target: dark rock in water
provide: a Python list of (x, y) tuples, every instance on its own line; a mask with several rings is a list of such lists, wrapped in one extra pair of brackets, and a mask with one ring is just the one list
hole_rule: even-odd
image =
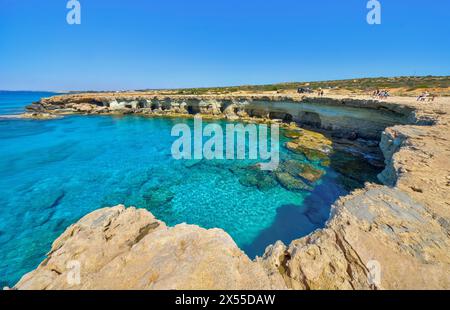
[(344, 185), (348, 189), (354, 189), (359, 187), (363, 187), (364, 183), (367, 182), (380, 183), (376, 177), (377, 173), (381, 172), (382, 168), (371, 165), (368, 161), (364, 160), (360, 157), (355, 157), (353, 154), (339, 151), (334, 153), (331, 158), (330, 166), (341, 175), (340, 179), (341, 179)]
[(198, 164), (202, 162), (202, 160), (196, 159), (192, 159), (190, 160), (185, 160), (184, 162), (184, 166), (188, 168), (190, 168), (197, 165)]
[(62, 200), (65, 196), (65, 192), (61, 190), (59, 193), (59, 196), (54, 200), (52, 204), (47, 207), (50, 209), (52, 209), (56, 207), (60, 204)]
[(65, 196), (65, 192), (60, 188), (64, 187), (58, 182), (53, 182), (53, 180), (46, 180), (34, 184), (34, 186), (26, 192), (21, 195), (19, 199), (20, 203), (27, 206), (27, 210), (21, 215), (21, 219), (24, 223), (24, 225), (31, 227), (39, 227), (50, 221), (56, 211), (57, 208)]
[(362, 139), (358, 139), (354, 141), (347, 139), (337, 139), (333, 141), (333, 150), (338, 151), (350, 153), (356, 156), (363, 157), (371, 160), (374, 162), (379, 162), (383, 163), (384, 158), (382, 153), (379, 147), (379, 143), (376, 141), (366, 140)]
[(278, 185), (271, 172), (262, 171), (256, 166), (250, 166), (248, 167), (233, 167), (229, 170), (239, 177), (239, 181), (241, 185), (249, 187), (256, 187), (262, 191), (266, 191)]
[(143, 185), (140, 190), (140, 196), (141, 204), (147, 208), (151, 208), (152, 210), (156, 207), (162, 206), (166, 206), (176, 196), (171, 190), (169, 186), (179, 184), (177, 180), (165, 181), (159, 177), (156, 174), (156, 172), (154, 177), (149, 179), (148, 182)]
[(285, 161), (284, 161), (279, 164), (278, 171), (285, 172), (286, 172), (292, 175), (293, 176), (298, 176), (303, 170), (303, 166), (301, 162), (296, 160), (287, 160)]
[(301, 131), (297, 130), (285, 130), (283, 133), (283, 135), (287, 138), (295, 139), (301, 137), (302, 134)]
[(281, 163), (279, 169), (280, 170), (288, 173), (295, 177), (301, 177), (310, 182), (313, 183), (317, 181), (324, 175), (325, 171), (314, 167), (313, 165), (306, 163), (294, 160), (288, 160)]
[(359, 137), (356, 141), (361, 144), (364, 145), (368, 146), (369, 147), (377, 147), (378, 149), (380, 142), (377, 140), (368, 140), (360, 138)]
[(357, 140), (358, 138), (358, 134), (355, 132), (353, 131), (349, 133), (347, 138), (352, 141)]
[(339, 182), (343, 187), (346, 190), (350, 192), (356, 189), (365, 187), (364, 186), (364, 183), (351, 178), (343, 175), (339, 175), (338, 178)]
[(317, 169), (311, 165), (305, 164), (303, 166), (303, 170), (299, 175), (303, 178), (309, 181), (309, 182), (313, 183), (319, 180), (325, 173), (325, 171), (320, 169)]
[(301, 180), (292, 176), (292, 175), (286, 172), (276, 172), (275, 174), (279, 183), (285, 188), (288, 190), (293, 191), (300, 191), (305, 190), (312, 191), (313, 189), (312, 187)]
[(103, 197), (101, 205), (105, 207), (111, 204), (114, 204), (121, 203), (125, 202), (130, 195), (129, 191), (126, 189), (121, 189), (119, 188), (115, 190), (115, 191), (108, 194)]
[(329, 166), (330, 160), (328, 155), (320, 151), (311, 149), (304, 148), (301, 151), (306, 157), (308, 160), (313, 161), (319, 161), (321, 165), (325, 167)]
[(239, 182), (244, 186), (251, 187), (257, 187), (259, 190), (264, 191), (268, 190), (276, 186), (277, 184), (275, 180), (271, 176), (267, 175), (249, 174), (250, 175), (246, 175), (239, 178)]
[(169, 203), (175, 196), (175, 194), (170, 190), (163, 187), (161, 187), (143, 195), (145, 202), (146, 207), (155, 207), (165, 205)]

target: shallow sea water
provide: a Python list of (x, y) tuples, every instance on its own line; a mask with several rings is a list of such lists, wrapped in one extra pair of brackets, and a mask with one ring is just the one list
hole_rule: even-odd
[[(170, 135), (173, 124), (184, 122), (192, 125), (192, 120), (156, 118), (152, 119), (135, 116), (118, 117), (106, 116), (71, 116), (60, 119), (44, 121), (7, 119), (0, 120), (0, 285), (15, 285), (22, 275), (36, 267), (51, 247), (51, 243), (70, 225), (88, 213), (98, 208), (120, 204), (148, 209), (159, 219), (170, 225), (186, 222), (207, 228), (220, 227), (231, 235), (239, 247), (252, 258), (263, 253), (266, 246), (278, 240), (288, 243), (323, 226), (329, 215), (330, 205), (341, 195), (346, 194), (348, 190), (341, 182), (340, 174), (331, 168), (324, 168), (326, 173), (311, 191), (290, 191), (277, 184), (261, 189), (241, 182), (247, 168), (257, 162), (248, 160), (184, 161), (174, 160), (171, 155), (171, 145), (176, 138)], [(32, 93), (0, 93), (0, 114), (18, 113), (23, 106), (48, 94)], [(293, 153), (282, 147), (281, 154), (282, 160), (293, 159), (306, 162), (304, 157)], [(224, 121), (215, 121), (224, 127)]]

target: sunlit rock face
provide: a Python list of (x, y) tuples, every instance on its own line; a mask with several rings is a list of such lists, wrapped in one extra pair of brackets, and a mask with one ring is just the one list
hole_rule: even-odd
[(49, 112), (56, 113), (85, 113), (89, 114), (120, 113), (126, 114), (133, 113), (162, 115), (178, 114), (199, 114), (234, 119), (256, 118), (263, 119), (275, 119), (285, 123), (295, 122), (300, 125), (330, 131), (336, 137), (379, 140), (384, 129), (395, 124), (405, 124), (416, 120), (412, 109), (401, 106), (389, 105), (380, 107), (377, 102), (370, 100), (356, 100), (350, 99), (343, 101), (326, 98), (317, 98), (312, 101), (302, 99), (294, 100), (287, 98), (270, 98), (262, 96), (258, 97), (238, 98), (223, 96), (206, 97), (202, 96), (151, 96), (121, 95), (115, 96), (91, 94), (79, 94), (81, 95), (57, 96), (43, 99), (39, 102), (29, 106), (29, 110), (39, 113)]
[(257, 115), (267, 115), (271, 118), (276, 118), (286, 122), (294, 121), (302, 126), (308, 126), (312, 128), (323, 129), (332, 132), (334, 136), (349, 137), (356, 136), (362, 138), (379, 140), (382, 132), (385, 128), (400, 123), (406, 123), (408, 113), (402, 114), (391, 111), (381, 111), (373, 109), (362, 109), (350, 106), (346, 106), (330, 105), (312, 102), (311, 103), (305, 102), (300, 103), (289, 101), (280, 102), (276, 101), (253, 101), (245, 105), (245, 109), (250, 116)]
[(298, 137), (286, 143), (286, 147), (290, 150), (297, 153), (302, 154), (309, 160), (314, 161), (320, 161), (323, 166), (329, 166), (329, 156), (332, 151), (332, 144), (333, 142), (322, 134), (308, 130), (303, 129), (296, 132), (288, 132), (287, 135), (288, 137), (298, 135)]
[(117, 206), (112, 208), (105, 208), (92, 212), (70, 227), (55, 241), (49, 254), (36, 270), (24, 276), (15, 287), (19, 289), (182, 289), (286, 289), (285, 283), (279, 274), (270, 275), (262, 266), (251, 261), (236, 245), (230, 236), (220, 229), (203, 229), (197, 226), (183, 224), (169, 228), (146, 210)]

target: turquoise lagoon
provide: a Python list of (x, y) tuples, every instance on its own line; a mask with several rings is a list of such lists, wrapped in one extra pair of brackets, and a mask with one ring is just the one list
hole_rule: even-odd
[[(72, 116), (46, 121), (10, 119), (0, 117), (0, 284), (12, 286), (25, 274), (36, 267), (51, 247), (51, 243), (70, 225), (88, 213), (98, 208), (120, 204), (147, 209), (170, 226), (184, 222), (208, 228), (219, 227), (229, 233), (238, 245), (252, 258), (263, 253), (266, 246), (278, 240), (288, 243), (323, 226), (329, 215), (330, 206), (339, 196), (347, 193), (349, 189), (345, 183), (342, 174), (330, 167), (319, 167), (327, 172), (311, 191), (289, 191), (271, 179), (261, 186), (254, 186), (251, 180), (262, 177), (249, 168), (256, 163), (248, 160), (184, 161), (174, 160), (171, 155), (171, 146), (175, 138), (170, 135), (173, 124), (184, 122), (191, 125), (193, 120), (179, 119), (147, 118), (136, 116), (117, 117), (109, 116)], [(19, 113), (28, 104), (50, 93), (0, 92), (0, 115)], [(281, 160), (291, 159), (307, 162), (303, 156), (295, 154), (281, 147)], [(363, 178), (374, 178), (379, 170), (368, 168)], [(362, 159), (354, 158), (360, 168)], [(319, 163), (309, 163), (318, 168)], [(217, 121), (223, 127), (225, 122)]]

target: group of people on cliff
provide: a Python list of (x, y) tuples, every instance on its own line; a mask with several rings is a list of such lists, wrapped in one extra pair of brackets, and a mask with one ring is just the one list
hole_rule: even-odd
[(430, 94), (428, 91), (424, 91), (426, 92), (422, 92), (417, 98), (417, 101), (421, 101), (423, 102), (427, 100), (429, 102), (433, 102), (435, 98), (435, 96), (434, 94)]
[(376, 89), (373, 93), (372, 96), (375, 98), (380, 99), (384, 99), (390, 96), (389, 91), (385, 90)]

